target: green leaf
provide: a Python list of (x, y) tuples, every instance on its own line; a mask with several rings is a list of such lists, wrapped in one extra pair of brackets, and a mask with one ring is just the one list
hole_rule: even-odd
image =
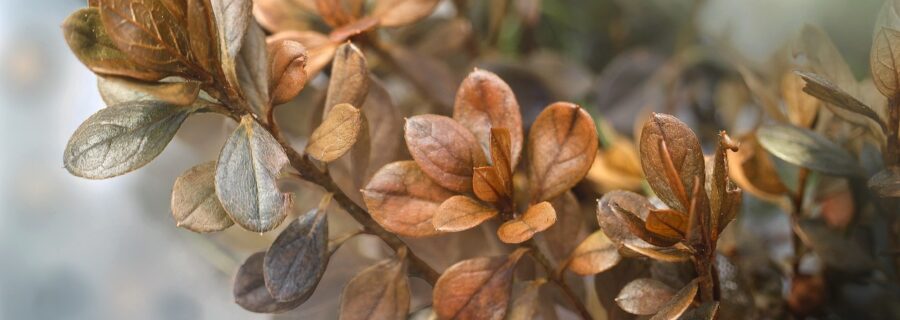
[(171, 203), (172, 212), (178, 226), (196, 232), (210, 232), (223, 230), (233, 225), (233, 221), (230, 219), (216, 196), (214, 183), (216, 163), (211, 161), (193, 167), (176, 179), (173, 188)]
[(306, 300), (312, 295), (327, 266), (329, 257), (328, 238), (328, 225), (326, 209), (330, 200), (330, 194), (323, 201), (318, 208), (311, 210), (294, 221), (282, 231), (267, 251), (264, 262), (264, 278), (270, 294), (278, 301), (289, 301)]
[(124, 174), (144, 166), (162, 152), (165, 147), (171, 140), (185, 119), (198, 108), (182, 107), (156, 101), (136, 101), (113, 106), (99, 111), (90, 117), (77, 129), (68, 142), (64, 155), (64, 164), (69, 172), (77, 176), (92, 179), (104, 179)]
[(264, 232), (276, 228), (286, 216), (292, 204), (292, 196), (281, 192), (276, 185), (277, 178), (282, 168), (289, 163), (284, 151), (274, 137), (254, 120), (252, 116), (246, 114), (239, 125), (226, 142), (219, 156), (215, 181), (217, 195), (231, 218), (245, 229), (256, 232)]
[(123, 76), (150, 81), (159, 80), (165, 76), (160, 73), (146, 68), (131, 61), (126, 54), (117, 48), (107, 33), (101, 22), (99, 8), (83, 8), (73, 13), (63, 22), (62, 29), (67, 43), (78, 59), (92, 71), (101, 75)]
[(820, 134), (810, 130), (787, 125), (768, 125), (762, 127), (756, 132), (761, 145), (768, 151), (780, 159), (793, 164), (828, 174), (843, 176), (849, 176), (861, 174), (861, 170), (855, 158), (849, 152)]

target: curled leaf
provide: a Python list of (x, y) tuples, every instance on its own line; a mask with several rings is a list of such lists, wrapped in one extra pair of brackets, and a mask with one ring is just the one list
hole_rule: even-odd
[(410, 304), (410, 290), (406, 273), (406, 249), (402, 248), (397, 254), (396, 258), (383, 261), (367, 268), (351, 279), (344, 290), (341, 298), (340, 319), (344, 320), (387, 319), (404, 319), (409, 312)]
[(555, 223), (557, 218), (555, 210), (549, 202), (544, 201), (540, 203), (532, 205), (518, 218), (508, 221), (501, 225), (497, 232), (499, 239), (506, 243), (520, 243), (531, 239), (535, 234), (543, 231), (550, 227)]
[(224, 230), (234, 224), (228, 216), (218, 199), (215, 192), (215, 162), (211, 161), (193, 167), (176, 179), (173, 188), (171, 202), (171, 207), (177, 226), (196, 232), (208, 232)]
[(420, 20), (430, 15), (440, 1), (438, 0), (383, 0), (377, 2), (372, 14), (379, 18), (379, 24), (384, 27), (392, 27), (408, 25)]
[(647, 218), (645, 225), (648, 231), (660, 236), (677, 241), (685, 238), (687, 225), (687, 218), (684, 214), (671, 210), (651, 210)]
[(153, 100), (167, 103), (179, 106), (186, 106), (190, 105), (196, 101), (200, 92), (200, 83), (195, 81), (150, 83), (119, 77), (101, 77), (98, 77), (98, 86), (100, 94), (105, 103), (109, 106), (136, 101), (149, 101)]
[(325, 162), (330, 162), (336, 160), (350, 150), (356, 142), (363, 127), (363, 120), (360, 110), (349, 104), (342, 103), (331, 109), (320, 126), (312, 133), (309, 139), (309, 143), (306, 148), (306, 153), (317, 160)]
[(368, 89), (369, 83), (367, 62), (361, 51), (354, 45), (348, 42), (337, 48), (332, 67), (331, 77), (326, 95), (325, 110), (325, 115), (329, 114), (330, 109), (339, 104), (346, 103), (356, 106), (363, 105)]
[(450, 191), (433, 182), (413, 161), (400, 161), (386, 165), (377, 172), (362, 191), (365, 203), (374, 220), (387, 230), (400, 235), (412, 237), (422, 237), (435, 235), (439, 233), (434, 224), (432, 219), (442, 203), (454, 194)]
[(197, 67), (192, 54), (187, 31), (185, 27), (162, 1), (147, 1), (133, 2), (129, 0), (104, 0), (99, 3), (100, 18), (103, 26), (113, 43), (133, 61), (155, 71), (168, 74), (191, 75)]
[(667, 285), (657, 280), (649, 278), (640, 278), (632, 281), (623, 288), (615, 300), (618, 306), (630, 313), (638, 315), (650, 315), (655, 314), (661, 310), (675, 295), (675, 291)]
[(163, 78), (163, 74), (135, 63), (113, 43), (101, 22), (99, 8), (94, 7), (81, 9), (73, 13), (63, 22), (62, 27), (66, 41), (72, 51), (80, 61), (92, 71), (100, 75), (122, 76), (149, 81), (154, 81)]
[(757, 136), (761, 145), (769, 152), (787, 162), (814, 170), (829, 174), (844, 176), (858, 175), (861, 171), (855, 158), (846, 150), (819, 134), (810, 130), (786, 125), (766, 125), (757, 130)]
[(858, 125), (867, 126), (869, 120), (873, 121), (878, 124), (883, 132), (888, 132), (887, 126), (876, 112), (859, 100), (825, 78), (817, 74), (808, 72), (798, 71), (795, 72), (807, 82), (803, 91), (826, 102), (831, 111), (840, 117), (850, 122)]
[(740, 188), (750, 193), (754, 196), (770, 202), (776, 202), (782, 199), (784, 195), (788, 192), (787, 188), (781, 181), (776, 170), (775, 165), (770, 156), (762, 147), (759, 143), (755, 134), (749, 134), (740, 139), (741, 146), (737, 152), (727, 153), (728, 174)]
[(491, 207), (483, 204), (467, 196), (459, 195), (448, 198), (442, 203), (434, 216), (433, 221), (435, 227), (438, 231), (449, 232), (454, 232), (466, 230), (477, 226), (483, 222), (497, 215), (498, 211)]
[(567, 266), (570, 271), (582, 276), (586, 276), (596, 274), (605, 271), (619, 263), (621, 258), (615, 245), (603, 232), (598, 230), (593, 233), (581, 242), (574, 250), (569, 258)]
[(283, 40), (268, 44), (268, 59), (270, 67), (269, 77), (269, 90), (273, 105), (283, 104), (289, 101), (295, 97), (305, 85), (308, 79), (306, 71), (306, 66), (308, 58), (306, 48), (298, 42), (289, 40)]
[(696, 182), (704, 186), (705, 170), (704, 159), (698, 139), (691, 129), (685, 124), (671, 115), (654, 113), (643, 127), (640, 139), (641, 164), (648, 183), (659, 198), (671, 208), (677, 211), (687, 213), (690, 201), (689, 193), (694, 189), (695, 176), (700, 178)]
[(530, 166), (530, 181), (533, 186), (531, 197), (533, 201), (546, 201), (552, 199), (570, 189), (586, 175), (592, 164), (598, 148), (598, 138), (593, 120), (587, 112), (577, 105), (563, 102), (557, 102), (547, 107), (537, 118), (531, 128), (528, 144), (528, 154)]
[(448, 268), (441, 276), (435, 285), (433, 293), (433, 308), (440, 319), (502, 319), (507, 311), (515, 266), (528, 249), (519, 248), (508, 256), (490, 257), (482, 257), (461, 261)]
[(285, 40), (290, 40), (298, 42), (306, 47), (309, 59), (305, 67), (306, 75), (311, 79), (318, 75), (320, 71), (330, 63), (331, 63), (337, 49), (339, 43), (333, 43), (327, 36), (317, 32), (306, 30), (302, 31), (292, 30), (277, 33), (267, 38), (267, 43), (272, 43)]
[[(518, 162), (523, 143), (522, 122), (519, 105), (510, 87), (500, 78), (495, 74), (485, 70), (476, 69), (467, 76), (460, 86), (456, 96), (453, 114), (454, 119), (473, 133), (480, 144), (485, 154), (491, 154), (491, 129), (500, 128), (505, 129), (508, 133), (508, 138), (506, 156), (511, 168), (515, 168)], [(415, 2), (407, 0), (406, 2)]]
[(281, 313), (294, 309), (306, 301), (302, 300), (284, 302), (278, 301), (273, 298), (266, 287), (263, 274), (263, 267), (265, 252), (257, 252), (250, 256), (240, 267), (234, 281), (233, 293), (236, 303), (248, 311), (260, 313)]
[(694, 279), (684, 287), (678, 291), (666, 305), (657, 313), (650, 320), (677, 320), (690, 306), (698, 290), (698, 279)]
[[(264, 261), (264, 272), (265, 282), (270, 294), (278, 301), (289, 301), (306, 300), (311, 296), (325, 271), (329, 259), (328, 240), (328, 225), (326, 211), (327, 205), (311, 210), (294, 221), (279, 234), (266, 253)], [(325, 197), (330, 201), (330, 195)]]
[(472, 180), (473, 168), (486, 165), (486, 159), (474, 136), (466, 129), (451, 118), (434, 115), (420, 115), (407, 119), (405, 126), (405, 138), (407, 146), (413, 158), (422, 170), (437, 183), (448, 189), (459, 192), (467, 192), (472, 190)]

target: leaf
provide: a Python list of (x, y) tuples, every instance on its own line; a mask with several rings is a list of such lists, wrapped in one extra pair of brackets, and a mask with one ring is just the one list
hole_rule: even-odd
[(740, 140), (740, 147), (738, 151), (728, 154), (728, 167), (729, 177), (733, 179), (736, 184), (754, 196), (761, 199), (771, 202), (778, 202), (788, 191), (787, 187), (782, 183), (779, 177), (774, 164), (768, 153), (762, 147), (758, 141), (755, 132), (744, 136)]
[(684, 313), (679, 319), (692, 320), (712, 320), (717, 319), (720, 302), (711, 302), (713, 301), (704, 303), (703, 304)]
[(216, 22), (219, 48), (219, 59), (221, 64), (221, 68), (229, 85), (236, 89), (241, 87), (237, 72), (238, 57), (244, 43), (244, 38), (250, 27), (252, 19), (252, 0), (208, 0), (211, 4), (213, 14)]
[(651, 210), (647, 218), (645, 225), (648, 231), (660, 236), (676, 241), (686, 238), (687, 218), (684, 214), (671, 210)]
[(581, 242), (572, 253), (567, 264), (567, 268), (578, 275), (585, 276), (596, 274), (607, 270), (617, 265), (622, 258), (619, 254), (616, 247), (608, 237), (603, 232), (598, 230), (593, 233)]
[(614, 242), (621, 248), (625, 243), (634, 242), (640, 243), (646, 246), (648, 244), (633, 234), (625, 221), (622, 220), (614, 210), (613, 206), (626, 210), (638, 216), (638, 218), (645, 218), (649, 215), (649, 211), (653, 208), (646, 198), (633, 192), (620, 190), (607, 193), (598, 201), (597, 214), (597, 219), (601, 230)]
[(711, 214), (709, 224), (711, 232), (711, 244), (717, 241), (719, 234), (735, 217), (740, 209), (740, 205), (742, 197), (742, 191), (734, 185), (729, 176), (729, 170), (727, 154), (729, 150), (733, 152), (739, 151), (738, 146), (725, 131), (719, 131), (719, 141), (714, 155), (708, 158), (706, 168), (707, 181), (709, 181), (706, 191), (710, 201)]
[(304, 45), (308, 51), (309, 60), (305, 68), (307, 75), (310, 79), (315, 78), (324, 67), (331, 63), (339, 44), (332, 42), (326, 35), (313, 31), (304, 30), (304, 31), (290, 30), (277, 33), (267, 38), (268, 43), (286, 40), (296, 41)]
[(485, 165), (486, 159), (474, 136), (466, 129), (451, 118), (435, 115), (419, 115), (407, 119), (404, 130), (406, 143), (410, 153), (421, 169), (437, 183), (446, 188), (458, 192), (468, 192), (472, 190), (472, 182), (473, 168)]
[[(317, 160), (325, 162), (330, 162), (336, 160), (350, 150), (356, 142), (364, 125), (362, 116), (360, 110), (347, 103), (343, 103), (335, 106), (325, 117), (325, 119), (322, 123), (311, 135), (309, 139), (309, 143), (306, 148), (306, 153)], [(364, 129), (368, 132), (368, 127)]]
[(811, 128), (818, 114), (819, 107), (822, 103), (815, 97), (803, 92), (804, 81), (798, 74), (791, 72), (786, 72), (781, 79), (781, 93), (789, 122), (795, 125), (806, 128)]
[[(473, 133), (483, 149), (484, 153), (492, 157), (491, 134), (492, 129), (505, 129), (508, 133), (507, 148), (512, 148), (507, 152), (507, 160), (511, 163), (510, 168), (516, 168), (523, 145), (522, 121), (519, 105), (511, 88), (500, 78), (495, 74), (485, 70), (476, 69), (467, 76), (460, 86), (456, 96), (453, 114), (454, 119)], [(405, 2), (416, 2), (413, 0), (405, 0)]]
[(260, 313), (281, 313), (294, 309), (306, 301), (297, 299), (296, 301), (282, 302), (278, 301), (273, 298), (266, 287), (263, 274), (263, 268), (265, 252), (257, 252), (250, 256), (240, 267), (235, 278), (234, 283), (233, 293), (236, 303), (248, 311)]
[(757, 136), (762, 147), (777, 157), (787, 162), (814, 170), (829, 174), (844, 176), (858, 175), (861, 171), (855, 158), (846, 150), (819, 134), (810, 130), (786, 125), (767, 125), (758, 129)]
[(508, 256), (483, 257), (466, 260), (457, 263), (448, 268), (441, 276), (435, 285), (433, 292), (433, 308), (440, 319), (503, 319), (509, 302), (510, 294), (515, 266), (528, 249), (519, 248)]
[(434, 226), (438, 231), (447, 232), (456, 232), (466, 230), (478, 226), (483, 222), (497, 215), (498, 211), (492, 207), (483, 204), (476, 200), (464, 195), (457, 195), (449, 198), (442, 203), (436, 213), (433, 220)]
[(528, 152), (530, 167), (530, 182), (533, 186), (531, 195), (532, 201), (546, 201), (552, 199), (570, 189), (586, 175), (592, 164), (598, 148), (598, 138), (594, 123), (589, 114), (580, 107), (574, 104), (562, 102), (557, 102), (544, 109), (534, 122), (529, 133)]
[(197, 100), (200, 90), (200, 83), (195, 81), (150, 83), (119, 77), (108, 77), (100, 76), (98, 79), (98, 86), (100, 94), (105, 103), (109, 106), (136, 101), (158, 101), (178, 106), (189, 106)]
[(235, 222), (245, 229), (255, 232), (263, 232), (271, 230), (278, 226), (288, 213), (293, 201), (292, 195), (283, 193), (279, 190), (276, 182), (282, 168), (288, 164), (288, 159), (280, 145), (270, 134), (249, 115), (245, 115), (241, 120), (240, 124), (227, 140), (219, 156), (215, 181), (217, 195), (223, 206)]
[(223, 230), (234, 224), (228, 216), (218, 199), (215, 192), (215, 171), (216, 165), (213, 160), (193, 167), (176, 179), (173, 188), (171, 202), (171, 207), (177, 226), (196, 232), (210, 232)]
[(207, 0), (181, 0), (177, 1), (164, 1), (171, 10), (176, 7), (180, 8), (181, 3), (184, 3), (184, 18), (181, 19), (186, 26), (190, 44), (190, 49), (193, 56), (203, 70), (211, 71), (218, 70), (220, 64), (219, 43), (217, 36), (217, 25), (211, 2)]
[(374, 77), (370, 77), (370, 83), (369, 92), (366, 96), (366, 100), (361, 108), (364, 112), (369, 123), (369, 134), (372, 145), (371, 149), (379, 152), (371, 152), (366, 180), (377, 170), (389, 163), (399, 159), (398, 154), (404, 153), (403, 149), (403, 121), (401, 112), (392, 100), (390, 94), (385, 88), (383, 83)]
[(640, 144), (641, 164), (648, 183), (659, 198), (672, 209), (687, 214), (690, 201), (689, 193), (694, 189), (695, 176), (699, 178), (698, 183), (704, 186), (705, 174), (704, 157), (697, 137), (687, 125), (671, 115), (654, 113), (644, 125), (640, 138)]
[(481, 200), (494, 203), (499, 201), (510, 197), (506, 192), (506, 189), (496, 167), (474, 167), (473, 184), (473, 193)]
[(686, 249), (679, 248), (678, 245), (667, 247), (657, 247), (645, 243), (633, 242), (625, 242), (624, 247), (638, 254), (657, 260), (667, 262), (682, 262), (687, 261), (692, 258), (691, 252)]
[(398, 45), (393, 45), (386, 48), (387, 52), (397, 64), (397, 70), (411, 79), (411, 81), (438, 110), (450, 110), (454, 103), (454, 97), (457, 87), (457, 78), (455, 73), (445, 61), (408, 49), (404, 46)]
[(895, 97), (900, 90), (900, 72), (898, 69), (900, 62), (900, 31), (887, 27), (882, 27), (876, 24), (876, 30), (870, 55), (870, 68), (873, 80), (878, 90), (886, 97)]
[(330, 193), (322, 201), (318, 208), (311, 210), (294, 221), (279, 234), (266, 253), (264, 261), (264, 274), (265, 282), (270, 294), (278, 301), (292, 301), (308, 299), (313, 293), (324, 273), (329, 259), (327, 206), (331, 199)]
[(900, 197), (900, 167), (896, 166), (892, 166), (884, 169), (870, 178), (868, 181), (868, 187), (872, 190), (876, 192), (879, 197)]
[(298, 95), (308, 80), (306, 69), (308, 58), (306, 48), (298, 42), (290, 40), (283, 40), (268, 44), (268, 59), (270, 67), (269, 90), (273, 105), (277, 105), (285, 103), (291, 100)]
[(646, 278), (640, 278), (632, 281), (623, 288), (615, 300), (618, 306), (630, 313), (638, 315), (653, 315), (660, 311), (675, 295), (675, 291), (667, 285), (657, 280)]
[(250, 107), (256, 112), (263, 115), (271, 106), (270, 83), (270, 79), (272, 70), (270, 67), (264, 30), (254, 21), (251, 21), (246, 33), (243, 37), (244, 42), (238, 54), (235, 58), (234, 65), (238, 87), (242, 97), (248, 102)]
[(557, 219), (555, 210), (549, 202), (545, 201), (531, 206), (520, 217), (506, 222), (501, 225), (497, 232), (499, 239), (506, 243), (520, 243), (529, 240), (536, 234), (545, 230), (553, 225)]
[(522, 288), (518, 293), (514, 295), (513, 301), (509, 308), (509, 312), (504, 319), (507, 320), (530, 320), (535, 318), (537, 307), (540, 301), (538, 300), (541, 287), (548, 281), (544, 278), (540, 278), (532, 281), (521, 282), (516, 285), (522, 284)]
[(589, 235), (587, 217), (574, 193), (569, 191), (553, 200), (551, 204), (557, 213), (557, 222), (542, 233), (542, 237), (546, 243), (549, 253), (554, 259), (562, 261), (568, 258), (573, 251), (581, 242), (581, 240)]
[(438, 0), (382, 0), (376, 2), (372, 15), (379, 18), (380, 26), (385, 27), (394, 27), (408, 25), (416, 22), (429, 16), (440, 1)]
[(79, 60), (92, 71), (100, 75), (124, 76), (149, 81), (159, 80), (165, 76), (161, 73), (147, 68), (133, 62), (113, 43), (101, 22), (99, 8), (94, 7), (81, 9), (71, 14), (62, 24), (64, 36), (69, 47)]
[(326, 96), (325, 107), (326, 116), (334, 106), (344, 103), (358, 106), (363, 104), (369, 87), (367, 62), (361, 51), (354, 45), (348, 42), (338, 47), (332, 66), (331, 78), (329, 84)]
[(512, 144), (511, 135), (508, 129), (502, 128), (491, 128), (490, 139), (490, 154), (493, 165), (497, 170), (498, 177), (505, 191), (504, 194), (510, 197), (514, 194), (513, 178), (513, 174), (515, 167), (511, 156)]
[(345, 288), (341, 298), (340, 319), (345, 320), (370, 319), (405, 319), (409, 312), (410, 304), (410, 289), (406, 273), (407, 266), (406, 259), (406, 249), (404, 248), (398, 251), (396, 258), (382, 261), (377, 264), (367, 268), (351, 279)]
[(878, 124), (883, 132), (888, 132), (887, 126), (882, 120), (876, 112), (860, 101), (823, 77), (817, 74), (799, 71), (794, 72), (805, 80), (806, 84), (803, 91), (811, 95), (824, 101), (831, 111), (843, 119), (855, 124), (863, 126), (868, 126), (868, 122), (867, 118)]
[(378, 18), (367, 16), (343, 25), (332, 30), (329, 34), (329, 39), (334, 43), (340, 43), (348, 41), (351, 37), (363, 34), (374, 29), (378, 26)]
[(657, 313), (650, 320), (673, 320), (678, 319), (685, 310), (691, 305), (698, 290), (698, 279), (694, 279), (684, 287), (678, 291), (672, 299)]
[(104, 179), (124, 174), (144, 166), (161, 153), (171, 140), (186, 118), (198, 109), (190, 107), (180, 107), (156, 101), (139, 101), (114, 106), (100, 110), (82, 123), (69, 140), (64, 155), (64, 163), (67, 170), (73, 175), (90, 179)]
[(440, 234), (435, 228), (432, 219), (443, 201), (453, 196), (452, 192), (438, 185), (426, 176), (413, 161), (399, 161), (387, 165), (380, 169), (373, 177), (362, 192), (365, 203), (374, 220), (390, 232), (409, 237), (424, 237)]

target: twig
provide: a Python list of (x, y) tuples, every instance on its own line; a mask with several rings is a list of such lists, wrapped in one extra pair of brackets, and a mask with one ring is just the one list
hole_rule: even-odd
[(544, 255), (536, 244), (533, 239), (531, 239), (524, 243), (524, 246), (530, 248), (529, 253), (543, 268), (549, 279), (560, 288), (565, 295), (575, 307), (583, 319), (593, 319), (590, 313), (575, 293), (566, 283), (562, 273), (557, 273), (547, 257)]

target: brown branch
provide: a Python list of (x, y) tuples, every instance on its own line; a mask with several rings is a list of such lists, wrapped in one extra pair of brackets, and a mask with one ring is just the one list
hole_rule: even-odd
[(585, 306), (571, 288), (567, 284), (562, 273), (555, 272), (555, 270), (548, 258), (544, 255), (536, 244), (533, 238), (522, 244), (526, 247), (530, 248), (529, 253), (542, 267), (550, 280), (561, 289), (564, 294), (575, 307), (580, 315), (584, 319), (592, 319), (591, 315)]

